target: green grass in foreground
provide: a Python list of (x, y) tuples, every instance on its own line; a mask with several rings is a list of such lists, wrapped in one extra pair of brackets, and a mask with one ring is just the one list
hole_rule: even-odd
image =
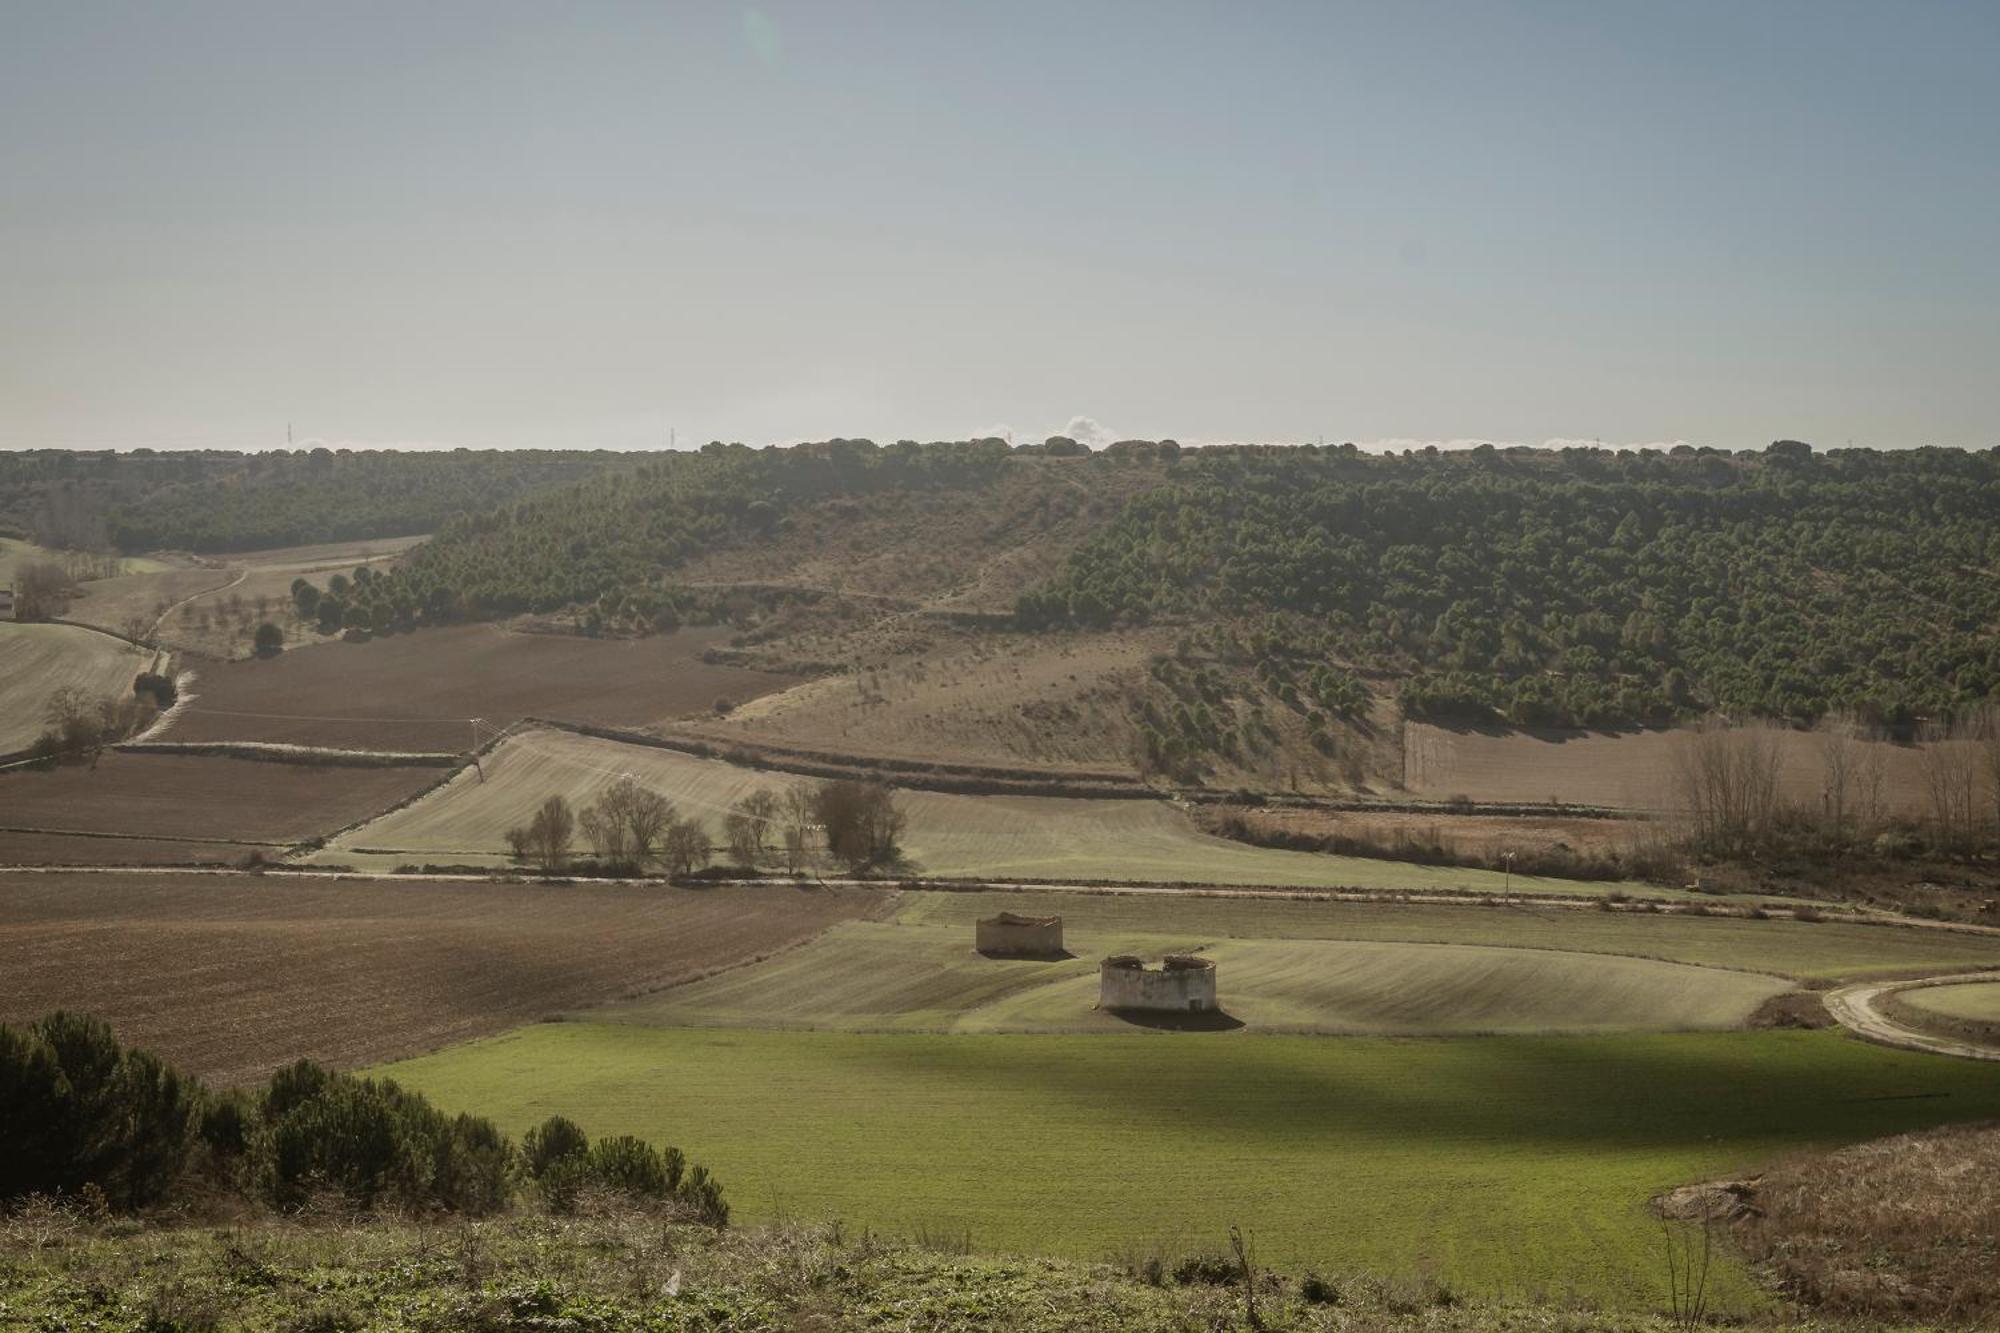
[[(742, 1221), (833, 1218), (890, 1231), (967, 1228), (976, 1247), (1097, 1258), (1158, 1245), (1169, 1252), (1219, 1243), (1231, 1223), (1251, 1228), (1268, 1263), (1398, 1275), (1429, 1272), (1471, 1292), (1649, 1306), (1658, 1302), (1658, 1230), (1642, 1209), (1653, 1192), (1715, 1173), (1747, 1168), (1787, 1149), (2000, 1115), (2000, 1068), (1887, 1050), (1825, 1032), (1411, 1041), (1167, 1034), (1114, 1037), (882, 1035), (547, 1024), (385, 1068), (449, 1108), (483, 1111), (514, 1133), (560, 1111), (596, 1134), (629, 1132), (680, 1145), (720, 1172)], [(1723, 1302), (1739, 1309), (1758, 1300), (1745, 1275), (1722, 1275)]]
[(1064, 916), (1067, 929), (1089, 933), (1135, 932), (1191, 938), (1347, 939), (1491, 945), (1618, 954), (1811, 979), (2000, 968), (2000, 937), (1927, 928), (1580, 910), (1543, 907), (1380, 903), (1174, 893), (1092, 893), (907, 891), (894, 918), (899, 923), (953, 927), (970, 939), (975, 920), (1001, 910)]
[(1065, 938), (1073, 958), (1050, 961), (982, 958), (968, 928), (850, 921), (808, 944), (743, 968), (584, 1016), (664, 1025), (999, 1032), (1131, 1032), (1131, 1022), (1096, 1008), (1098, 961), (1112, 953), (1135, 952), (1151, 957), (1200, 950), (1217, 961), (1223, 1010), (1245, 1036), (1261, 1032), (1421, 1035), (1455, 1033), (1662, 1030), (1736, 1027), (1789, 982), (1760, 974), (1582, 952), (1456, 944), (1151, 936), (1127, 930), (1069, 929)]

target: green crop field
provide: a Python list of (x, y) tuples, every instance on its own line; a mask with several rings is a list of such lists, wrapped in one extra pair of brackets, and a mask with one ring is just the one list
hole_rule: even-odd
[(2000, 936), (1917, 927), (1568, 909), (1554, 907), (1411, 904), (1172, 892), (1057, 893), (1036, 891), (910, 891), (903, 892), (895, 919), (901, 923), (952, 927), (969, 941), (975, 920), (1002, 910), (1031, 914), (1060, 913), (1071, 933), (1173, 936), (1183, 940), (1252, 939), (1338, 939), (1487, 945), (1627, 955), (1813, 980), (2000, 968)]
[[(1415, 892), (1440, 889), (1497, 892), (1511, 883), (1497, 872), (1258, 848), (1203, 834), (1180, 809), (1164, 801), (951, 795), (908, 790), (900, 795), (909, 820), (903, 844), (916, 872), (930, 876), (1098, 881), (1153, 881), (1317, 888), (1356, 887)], [(722, 814), (749, 791), (796, 779), (659, 749), (536, 729), (506, 742), (485, 762), (484, 776), (468, 771), (425, 799), (341, 836), (314, 859), (384, 868), (411, 861), (499, 864), (505, 860), (504, 830), (525, 821), (548, 794), (565, 794), (575, 806), (587, 804), (609, 783), (627, 773), (673, 800), (682, 815), (702, 818), (719, 840)], [(1600, 894), (1636, 886), (1514, 876), (1510, 887), (1517, 893)]]
[[(967, 1230), (975, 1247), (1089, 1256), (1220, 1247), (1230, 1224), (1249, 1230), (1261, 1260), (1274, 1265), (1437, 1276), (1464, 1290), (1657, 1306), (1663, 1297), (1659, 1227), (1642, 1208), (1653, 1192), (1718, 1173), (1749, 1168), (1787, 1150), (2000, 1114), (2000, 1068), (1888, 1050), (1828, 1033), (1795, 1032), (1409, 1040), (1150, 1033), (1117, 1037), (815, 1033), (571, 1023), (539, 1025), (382, 1069), (453, 1109), (482, 1110), (516, 1133), (559, 1111), (596, 1133), (628, 1132), (679, 1145), (721, 1173), (740, 1219), (843, 1219), (851, 1228)], [(1745, 1276), (1730, 1270), (1719, 1280), (1726, 1307), (1756, 1303)]]
[(2000, 981), (1913, 988), (1898, 992), (1896, 997), (1913, 1008), (1946, 1017), (1976, 1022), (2000, 1023)]
[(661, 1024), (1017, 1032), (1130, 1032), (1128, 1021), (1096, 1009), (1097, 960), (1112, 952), (1138, 952), (1151, 956), (1200, 948), (1217, 961), (1223, 1011), (1246, 1031), (1400, 1034), (1580, 1031), (1733, 1027), (1789, 983), (1770, 976), (1607, 955), (1504, 947), (1319, 940), (1226, 940), (1217, 944), (1186, 937), (1070, 930), (1066, 943), (1076, 958), (1052, 962), (985, 958), (974, 952), (966, 929), (862, 921), (841, 925), (804, 948), (590, 1016)]
[(43, 729), (48, 701), (63, 686), (78, 686), (94, 696), (129, 697), (134, 676), (151, 666), (153, 655), (103, 633), (68, 625), (0, 622), (0, 754), (30, 746)]

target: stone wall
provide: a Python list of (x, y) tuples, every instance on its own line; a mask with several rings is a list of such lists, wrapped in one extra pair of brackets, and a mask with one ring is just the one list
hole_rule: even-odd
[(1100, 965), (1100, 1009), (1131, 1010), (1189, 1013), (1218, 1011), (1215, 964), (1209, 959), (1184, 955), (1167, 957), (1158, 968), (1148, 968), (1142, 959), (1130, 955), (1107, 958)]
[(976, 931), (976, 949), (983, 954), (1008, 956), (1053, 956), (1065, 954), (1062, 917), (1030, 917), (1002, 911), (997, 916), (978, 920)]

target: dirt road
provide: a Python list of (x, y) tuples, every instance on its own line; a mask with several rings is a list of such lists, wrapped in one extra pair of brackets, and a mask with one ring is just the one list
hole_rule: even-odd
[(1972, 1059), (2000, 1061), (2000, 1049), (1926, 1032), (1897, 1023), (1882, 1012), (1877, 1003), (1887, 995), (1915, 988), (1958, 983), (2000, 981), (2000, 973), (1985, 972), (1900, 981), (1862, 983), (1830, 991), (1825, 998), (1827, 1010), (1837, 1021), (1861, 1038), (1896, 1047)]

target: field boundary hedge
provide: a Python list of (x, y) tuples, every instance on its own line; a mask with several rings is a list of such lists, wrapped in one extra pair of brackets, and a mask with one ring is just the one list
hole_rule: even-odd
[(375, 751), (314, 747), (272, 742), (236, 741), (154, 741), (124, 743), (111, 747), (124, 752), (180, 754), (201, 756), (216, 755), (255, 761), (314, 766), (379, 768), (400, 767), (432, 767), (457, 769), (465, 760), (464, 753)]

